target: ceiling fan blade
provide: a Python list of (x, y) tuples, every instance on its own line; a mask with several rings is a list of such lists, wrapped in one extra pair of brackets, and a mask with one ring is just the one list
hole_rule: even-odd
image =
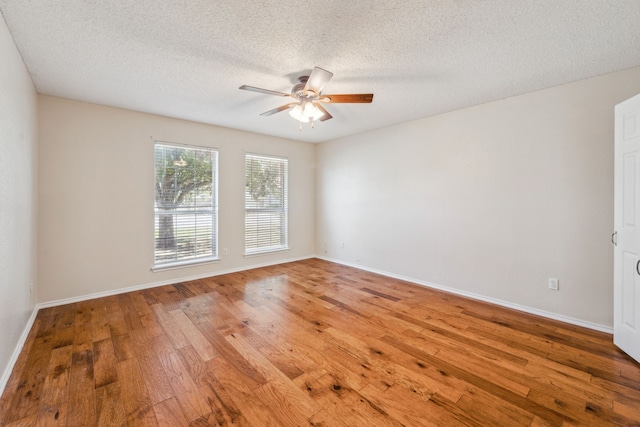
[(260, 93), (273, 95), (287, 97), (287, 96), (291, 96), (291, 94), (275, 91), (244, 85), (243, 85), (239, 87), (239, 89), (244, 90), (256, 92)]
[(337, 94), (333, 95), (322, 95), (319, 100), (323, 102), (330, 103), (371, 103), (373, 99), (373, 94)]
[(269, 116), (288, 109), (295, 106), (296, 105), (298, 105), (298, 103), (290, 103), (279, 107), (260, 114), (262, 116)]
[(322, 122), (330, 119), (333, 117), (322, 105), (318, 103), (314, 103), (314, 104), (320, 111), (324, 113), (318, 120)]
[(308, 79), (304, 88), (305, 91), (312, 91), (316, 94), (320, 93), (326, 84), (332, 77), (333, 73), (318, 67), (314, 67), (314, 68)]

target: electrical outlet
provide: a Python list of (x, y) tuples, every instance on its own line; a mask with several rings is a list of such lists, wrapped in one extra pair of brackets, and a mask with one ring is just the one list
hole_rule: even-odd
[(556, 278), (549, 278), (548, 282), (548, 286), (550, 290), (559, 290), (559, 280)]

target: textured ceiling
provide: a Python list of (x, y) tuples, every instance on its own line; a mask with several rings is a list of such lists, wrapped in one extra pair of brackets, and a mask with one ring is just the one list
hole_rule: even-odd
[[(640, 0), (419, 0), (397, 1), (359, 0), (298, 1), (290, 0), (0, 0), (0, 9), (40, 93), (196, 121), (310, 142), (319, 142), (482, 103), (640, 65)], [(375, 93), (373, 104), (330, 104), (325, 106), (335, 118), (299, 132), (297, 123), (285, 111), (266, 118), (258, 114), (288, 102), (285, 98), (237, 90), (243, 84), (289, 93), (298, 76), (308, 73), (316, 65), (335, 73), (323, 93)]]

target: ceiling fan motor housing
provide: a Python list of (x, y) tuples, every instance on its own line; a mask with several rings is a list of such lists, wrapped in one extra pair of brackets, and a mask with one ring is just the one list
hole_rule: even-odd
[(291, 94), (293, 95), (300, 100), (311, 97), (309, 93), (306, 91), (304, 89), (309, 78), (309, 76), (301, 76), (297, 79), (301, 82), (292, 87)]

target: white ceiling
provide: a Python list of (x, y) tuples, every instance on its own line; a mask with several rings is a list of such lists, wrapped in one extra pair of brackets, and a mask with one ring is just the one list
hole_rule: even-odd
[[(640, 65), (640, 1), (636, 0), (326, 0), (309, 1), (277, 0), (0, 0), (0, 9), (37, 88), (40, 93), (196, 121), (309, 142), (319, 142), (503, 98)], [(285, 98), (238, 90), (244, 84), (288, 93), (299, 75), (307, 74), (316, 65), (335, 73), (323, 93), (375, 93), (373, 104), (330, 104), (325, 106), (335, 118), (299, 132), (297, 123), (285, 111), (266, 118), (258, 114), (286, 103)]]

